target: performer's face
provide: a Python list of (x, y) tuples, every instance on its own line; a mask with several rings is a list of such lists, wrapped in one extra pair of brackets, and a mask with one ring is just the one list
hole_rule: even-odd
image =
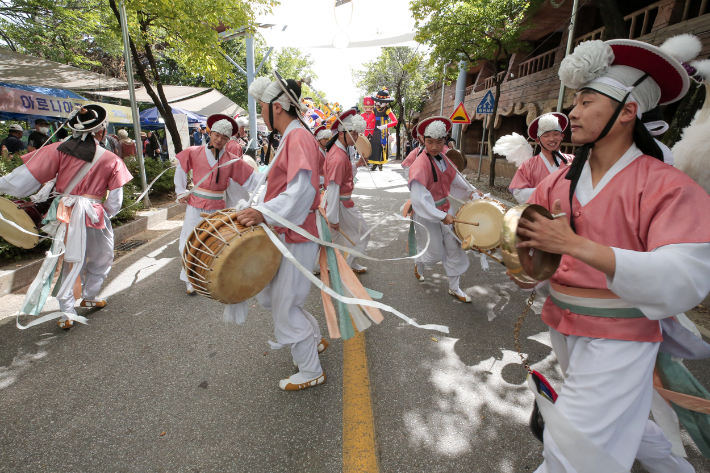
[(556, 130), (545, 133), (536, 140), (546, 149), (550, 151), (558, 151), (561, 145), (564, 134)]
[(210, 145), (218, 150), (222, 150), (230, 138), (220, 133), (212, 131), (210, 134)]
[(442, 152), (445, 141), (443, 138), (439, 139), (435, 139), (426, 137), (424, 141), (425, 147), (427, 153), (432, 156), (436, 156)]
[[(611, 98), (592, 90), (585, 89), (575, 94), (574, 108), (570, 114), (570, 127), (572, 134), (572, 142), (576, 144), (584, 144), (594, 142), (599, 136), (614, 113), (619, 103)], [(624, 105), (615, 123), (607, 136), (613, 136), (619, 133), (627, 133), (626, 128), (633, 126), (638, 105), (634, 102)]]
[(238, 136), (241, 137), (245, 137), (246, 135), (245, 127), (241, 127), (241, 125), (238, 130)]
[(355, 131), (351, 131), (346, 134), (346, 141), (348, 146), (354, 146), (356, 141), (358, 137), (358, 133)]

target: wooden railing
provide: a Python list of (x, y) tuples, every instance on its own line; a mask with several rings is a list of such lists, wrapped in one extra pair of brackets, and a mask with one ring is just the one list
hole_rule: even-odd
[(527, 60), (519, 64), (516, 79), (521, 78), (531, 74), (545, 70), (552, 67), (555, 62), (556, 55), (559, 51), (564, 49), (564, 45), (557, 48)]
[(689, 19), (704, 15), (704, 14), (708, 13), (708, 0), (701, 0), (700, 6), (697, 15), (691, 13), (691, 7), (695, 2), (690, 0), (686, 0), (682, 17), (681, 21), (685, 21)]
[[(625, 16), (624, 19), (629, 25), (629, 39), (635, 39), (650, 33), (653, 26), (652, 18), (654, 11), (657, 16), (661, 1), (648, 5), (649, 6)], [(601, 39), (605, 28), (602, 27), (575, 39), (575, 46), (585, 41)], [(708, 0), (702, 0), (700, 12), (698, 16), (704, 14), (705, 8)], [(689, 10), (690, 0), (686, 0), (685, 10)], [(688, 18), (685, 18), (686, 12), (685, 11), (683, 21)]]

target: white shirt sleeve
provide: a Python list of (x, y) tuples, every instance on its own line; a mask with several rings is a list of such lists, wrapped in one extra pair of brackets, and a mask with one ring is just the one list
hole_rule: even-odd
[(326, 200), (327, 204), (326, 215), (329, 223), (334, 224), (339, 224), (340, 192), (340, 186), (331, 180), (328, 185), (326, 193)]
[(176, 195), (180, 196), (186, 192), (187, 182), (187, 175), (182, 168), (181, 164), (178, 164), (175, 171), (174, 177), (175, 191)]
[(359, 158), (353, 161), (352, 162), (352, 169), (353, 177), (354, 179), (358, 171), (358, 166), (357, 164), (359, 160)]
[(613, 248), (616, 259), (616, 270), (613, 278), (606, 277), (608, 288), (623, 300), (642, 311), (649, 319), (658, 320), (676, 315), (691, 309), (703, 301), (710, 291), (710, 243), (687, 243), (663, 246), (651, 252), (642, 252)]
[(40, 181), (37, 181), (28, 169), (24, 165), (17, 168), (7, 175), (0, 178), (0, 192), (19, 198), (28, 196), (38, 191), (41, 185)]
[(109, 218), (113, 218), (114, 216), (118, 214), (121, 209), (123, 198), (123, 187), (122, 187), (109, 191), (108, 196), (103, 203), (104, 209)]
[(415, 213), (424, 220), (435, 221), (433, 222), (441, 221), (446, 217), (446, 213), (436, 208), (435, 202), (431, 193), (427, 190), (425, 186), (418, 181), (414, 180), (410, 182), (411, 202)]
[(451, 185), (450, 191), (450, 195), (460, 200), (468, 201), (472, 191), (472, 187), (474, 190), (475, 188), (472, 184), (467, 184), (461, 176), (457, 174), (454, 180)]
[[(307, 217), (316, 194), (316, 190), (311, 183), (311, 172), (303, 169), (301, 169), (292, 180), (288, 182), (286, 190), (273, 199), (267, 202), (261, 202), (255, 208), (263, 207), (296, 225), (301, 225)], [(278, 224), (268, 217), (264, 216), (266, 221), (270, 225)], [(260, 197), (263, 198), (263, 192)]]
[(536, 188), (526, 188), (524, 189), (513, 189), (512, 193), (517, 202), (521, 204), (526, 202), (531, 196), (534, 192)]

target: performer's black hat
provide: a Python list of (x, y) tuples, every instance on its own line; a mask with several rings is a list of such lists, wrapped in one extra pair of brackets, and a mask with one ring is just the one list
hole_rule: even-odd
[(108, 113), (103, 106), (96, 104), (88, 104), (83, 106), (79, 112), (69, 120), (68, 125), (71, 130), (79, 134), (91, 133), (102, 128), (106, 122)]

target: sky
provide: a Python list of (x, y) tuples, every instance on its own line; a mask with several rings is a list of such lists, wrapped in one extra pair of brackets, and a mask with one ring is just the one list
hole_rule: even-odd
[[(334, 0), (312, 0), (306, 3), (299, 0), (282, 0), (282, 4), (274, 8), (273, 13), (259, 17), (259, 23), (276, 24), (271, 29), (261, 31), (268, 45), (276, 47), (289, 46), (299, 47), (303, 52), (310, 55), (314, 62), (313, 70), (318, 77), (313, 84), (315, 88), (326, 93), (327, 99), (347, 107), (354, 106), (362, 92), (357, 89), (353, 82), (351, 69), (360, 70), (363, 63), (377, 59), (382, 46), (360, 47), (355, 43), (366, 42), (403, 46), (416, 46), (411, 39), (414, 28), (414, 21), (409, 10), (409, 0), (353, 0), (348, 4), (334, 8)], [(334, 48), (333, 42), (340, 47), (349, 42), (347, 48)]]

